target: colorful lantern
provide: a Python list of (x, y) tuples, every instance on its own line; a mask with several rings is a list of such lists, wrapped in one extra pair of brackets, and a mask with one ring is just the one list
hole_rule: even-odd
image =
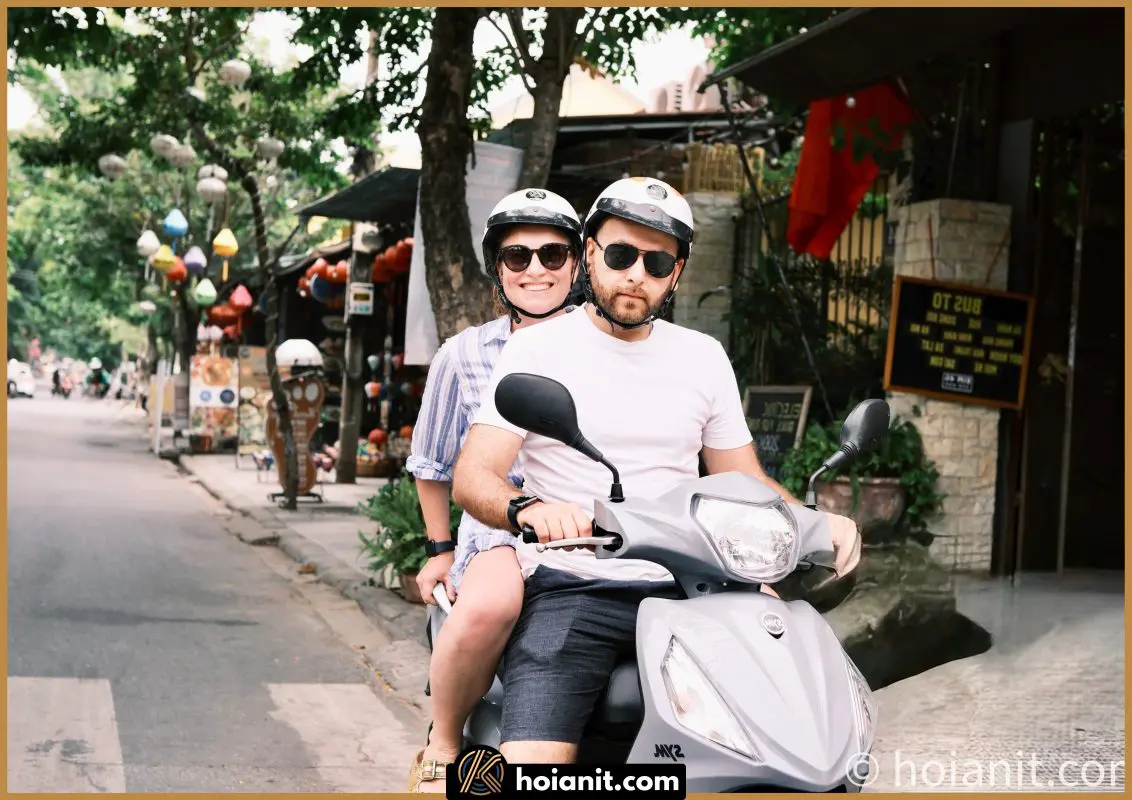
[(115, 180), (126, 172), (128, 166), (126, 161), (116, 154), (108, 154), (101, 157), (98, 162), (99, 169), (103, 174), (111, 180)]
[(285, 146), (281, 140), (271, 137), (264, 137), (259, 140), (256, 145), (257, 152), (261, 158), (271, 161), (277, 158), (283, 153)]
[(184, 263), (186, 268), (190, 274), (197, 275), (201, 275), (207, 266), (207, 258), (202, 249), (195, 245), (188, 250), (184, 257)]
[(381, 384), (377, 382), (371, 381), (364, 384), (364, 390), (367, 396), (372, 399), (377, 397), (380, 393), (381, 389)]
[(381, 360), (380, 356), (376, 355), (371, 355), (367, 357), (367, 363), (372, 371), (376, 371), (380, 364)]
[(243, 85), (250, 76), (251, 72), (251, 68), (248, 63), (240, 59), (233, 59), (224, 63), (219, 70), (219, 77), (222, 82), (228, 85), (238, 87)]
[(208, 203), (212, 204), (224, 199), (227, 193), (227, 186), (223, 181), (215, 177), (204, 177), (199, 180), (196, 187), (199, 195)]
[(213, 164), (209, 164), (200, 168), (197, 175), (198, 179), (215, 178), (223, 182), (228, 180), (228, 171), (221, 166)]
[(175, 166), (183, 168), (188, 166), (195, 160), (196, 156), (195, 150), (190, 145), (186, 143), (175, 148), (169, 156), (169, 159)]
[(157, 134), (151, 140), (150, 145), (153, 152), (160, 157), (165, 158), (169, 157), (179, 145), (178, 140), (173, 136), (166, 134)]
[(156, 234), (152, 230), (146, 229), (140, 236), (136, 244), (139, 255), (148, 259), (149, 257), (154, 255), (160, 248), (161, 244)]
[(163, 273), (167, 273), (175, 264), (175, 255), (169, 245), (162, 245), (154, 255), (152, 261), (154, 268)]
[(198, 283), (193, 292), (194, 299), (198, 306), (204, 307), (211, 306), (217, 300), (217, 292), (216, 288), (209, 278), (205, 278)]
[(179, 209), (174, 208), (167, 216), (163, 222), (165, 233), (169, 236), (176, 238), (183, 236), (188, 233), (189, 228), (187, 219)]
[(235, 324), (240, 315), (238, 311), (226, 304), (213, 306), (209, 310), (206, 319), (210, 324), (222, 327)]
[(238, 243), (232, 231), (226, 227), (219, 232), (212, 244), (214, 253), (224, 258), (222, 276), (222, 282), (226, 282), (228, 278), (228, 258), (235, 256), (238, 252)]
[(241, 283), (233, 292), (228, 302), (231, 307), (237, 310), (241, 314), (251, 308), (253, 304), (253, 298), (245, 287)]
[(165, 273), (165, 278), (169, 281), (176, 284), (180, 283), (188, 276), (188, 272), (186, 266), (180, 257), (174, 256), (174, 264)]
[(383, 429), (379, 428), (375, 428), (368, 434), (367, 439), (370, 443), (380, 447), (384, 446), (388, 439), (388, 433)]

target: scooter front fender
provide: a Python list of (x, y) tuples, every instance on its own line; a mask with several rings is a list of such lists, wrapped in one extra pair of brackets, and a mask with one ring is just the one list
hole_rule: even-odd
[[(628, 760), (632, 763), (653, 763), (681, 755), (687, 768), (688, 792), (725, 792), (753, 786), (789, 788), (807, 791), (858, 790), (847, 778), (849, 766), (863, 750), (853, 710), (859, 701), (848, 667), (848, 657), (828, 623), (805, 601), (788, 602), (754, 591), (708, 595), (686, 600), (646, 599), (640, 606), (637, 625), (637, 654), (645, 718)], [(754, 756), (738, 753), (685, 726), (677, 716), (661, 668), (673, 640), (683, 646), (710, 687), (696, 687), (699, 693), (715, 690), (735, 721), (706, 715), (715, 728), (739, 726), (754, 749)]]

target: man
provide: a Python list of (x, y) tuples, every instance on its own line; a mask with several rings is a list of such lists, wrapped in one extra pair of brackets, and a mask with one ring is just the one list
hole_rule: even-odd
[[(616, 181), (599, 196), (585, 222), (583, 279), (587, 302), (582, 309), (514, 335), (500, 357), (454, 473), (454, 498), (473, 516), (495, 528), (516, 530), (530, 524), (544, 541), (590, 535), (593, 498), (606, 496), (609, 471), (563, 444), (516, 428), (501, 417), (494, 403), (495, 388), (503, 376), (519, 371), (544, 375), (563, 383), (573, 395), (582, 432), (619, 470), (626, 497), (655, 497), (697, 476), (700, 450), (709, 473), (740, 471), (761, 479), (793, 503), (799, 502), (764, 474), (754, 450), (734, 374), (722, 346), (709, 336), (664, 322), (661, 318), (672, 299), (689, 256), (694, 224), (689, 205), (672, 187), (656, 179)], [(597, 560), (589, 547), (535, 553), (533, 546), (516, 547), (525, 584), (523, 610), (504, 655), (503, 757), (516, 763), (572, 762), (585, 726), (618, 658), (633, 649), (637, 606), (644, 597), (672, 591), (672, 575), (652, 562), (620, 559)], [(839, 575), (855, 567), (860, 543), (851, 520), (832, 518)], [(519, 451), (526, 481), (522, 493), (505, 479)]]

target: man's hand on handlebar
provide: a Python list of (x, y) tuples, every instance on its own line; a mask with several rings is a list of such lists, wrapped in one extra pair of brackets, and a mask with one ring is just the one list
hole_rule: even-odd
[(861, 538), (855, 522), (850, 518), (827, 512), (827, 519), (835, 553), (835, 570), (838, 578), (843, 577), (854, 570), (859, 563), (861, 552)]
[[(516, 517), (521, 526), (528, 526), (534, 529), (541, 543), (583, 537), (592, 536), (592, 521), (577, 505), (565, 503), (545, 503), (539, 502), (521, 510)], [(563, 550), (572, 551), (575, 547), (562, 547)], [(585, 549), (593, 549), (591, 545)]]

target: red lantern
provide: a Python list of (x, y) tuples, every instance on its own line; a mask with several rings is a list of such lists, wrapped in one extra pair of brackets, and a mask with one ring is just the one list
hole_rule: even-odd
[(241, 283), (233, 292), (228, 302), (229, 306), (241, 314), (251, 308), (253, 304), (253, 298), (245, 287)]
[(368, 434), (367, 439), (370, 443), (378, 447), (381, 447), (385, 445), (388, 439), (388, 434), (384, 429), (376, 428)]
[(224, 328), (223, 332), (226, 337), (232, 340), (238, 339), (238, 329), (236, 325), (231, 325)]
[(239, 317), (239, 312), (227, 305), (217, 305), (209, 309), (208, 316), (209, 323), (222, 328), (235, 323)]
[(364, 390), (367, 396), (372, 399), (377, 397), (379, 395), (381, 388), (381, 384), (371, 380), (364, 385)]
[(318, 258), (308, 271), (308, 278), (319, 277), (326, 277), (327, 270), (329, 269), (329, 264), (324, 258)]
[(165, 278), (170, 282), (176, 284), (180, 283), (187, 277), (188, 273), (187, 269), (181, 257), (175, 256), (174, 264), (165, 274)]
[(399, 433), (401, 437), (407, 439), (411, 439), (413, 432), (413, 426), (409, 425), (405, 425), (400, 429)]

